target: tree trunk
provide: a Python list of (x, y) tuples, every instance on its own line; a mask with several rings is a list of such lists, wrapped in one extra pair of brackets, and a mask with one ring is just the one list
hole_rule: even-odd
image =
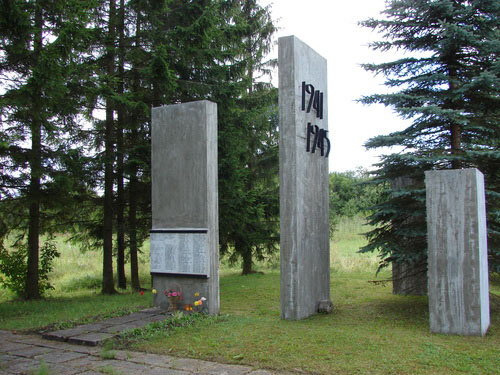
[[(109, 96), (106, 99), (105, 139), (105, 180), (104, 205), (103, 240), (103, 269), (102, 294), (112, 294), (116, 292), (114, 288), (112, 256), (113, 248), (113, 159), (114, 155), (113, 142), (113, 133), (114, 119), (112, 102)], [(115, 4), (114, 0), (110, 0), (109, 21), (109, 31), (108, 40), (106, 44), (107, 50), (106, 63), (107, 61), (107, 71), (109, 78), (113, 77), (114, 71), (114, 63), (115, 15)], [(108, 81), (108, 85), (113, 84)]]
[(253, 270), (252, 253), (252, 248), (243, 240), (237, 240), (235, 243), (235, 251), (242, 256), (242, 275), (252, 274)]
[[(30, 162), (31, 172), (29, 192), (30, 196), (29, 219), (28, 246), (27, 275), (25, 289), (25, 298), (29, 300), (32, 299), (39, 299), (41, 296), (39, 290), (39, 230), (40, 208), (40, 189), (41, 159), (40, 155), (41, 149), (41, 126), (38, 119), (34, 119), (31, 128), (32, 144)], [(40, 116), (34, 115), (35, 118)]]
[[(28, 249), (27, 270), (25, 289), (25, 298), (29, 300), (34, 299), (38, 299), (41, 297), (39, 289), (39, 253), (40, 197), (40, 182), (42, 170), (41, 155), (41, 121), (40, 90), (36, 89), (32, 98), (33, 108), (31, 128), (31, 138), (30, 175), (29, 198), (30, 198), (29, 215)], [(42, 30), (43, 21), (42, 8), (38, 2), (35, 4), (35, 25), (36, 33), (34, 36), (34, 46), (35, 68), (38, 63), (39, 57), (42, 48), (43, 28)]]
[(121, 126), (123, 119), (123, 112), (119, 110), (118, 113), (117, 140), (117, 207), (116, 205), (117, 213), (117, 268), (118, 288), (125, 289), (126, 287), (125, 264), (125, 235), (124, 214), (125, 206), (123, 166), (123, 129)]
[[(452, 123), (450, 127), (450, 135), (451, 151), (452, 155), (459, 156), (462, 152), (461, 146), (462, 130), (462, 126), (456, 123)], [(448, 64), (448, 79), (449, 91), (451, 95), (458, 89), (457, 80), (457, 68), (454, 66), (458, 63), (454, 62)], [(452, 169), (462, 169), (462, 161), (454, 159), (451, 162)], [(447, 107), (451, 109), (456, 109), (456, 105), (454, 104), (453, 100), (450, 100)]]
[[(125, 206), (124, 181), (124, 145), (123, 134), (125, 119), (125, 109), (123, 104), (119, 104), (117, 109), (118, 117), (116, 133), (117, 141), (117, 230), (117, 274), (118, 288), (126, 289), (125, 262), (125, 233), (124, 214)], [(123, 96), (124, 90), (124, 27), (124, 0), (120, 0), (120, 12), (119, 19), (120, 23), (119, 38), (119, 75), (118, 94)]]
[(243, 261), (242, 274), (244, 275), (251, 274), (253, 271), (252, 267), (253, 265), (252, 259), (251, 248), (248, 248), (243, 254)]
[(136, 174), (137, 172), (134, 167), (130, 178), (129, 189), (129, 247), (130, 255), (131, 277), (132, 290), (140, 290), (140, 284), (138, 266), (137, 232), (137, 224), (136, 220), (137, 208), (137, 200), (136, 189), (137, 181)]
[[(461, 148), (461, 140), (462, 130), (461, 125), (457, 124), (452, 124), (451, 127), (451, 147), (452, 155), (460, 155), (462, 151)], [(462, 167), (462, 162), (461, 160), (457, 160), (453, 159), (451, 165), (452, 163), (452, 169), (461, 169)]]
[[(131, 283), (132, 289), (137, 291), (140, 290), (140, 284), (138, 264), (137, 231), (137, 166), (133, 163), (130, 167), (129, 194), (129, 213), (128, 220), (129, 242), (130, 261), (131, 273)], [(138, 135), (137, 126), (138, 128), (138, 118), (135, 111), (131, 119), (132, 131), (131, 130), (132, 140), (137, 139)], [(138, 93), (140, 87), (137, 66), (133, 65), (133, 92)], [(140, 35), (141, 25), (140, 12), (138, 12), (136, 22), (136, 32), (135, 43), (137, 49), (140, 45)], [(134, 159), (136, 149), (132, 148), (131, 153), (131, 159)]]

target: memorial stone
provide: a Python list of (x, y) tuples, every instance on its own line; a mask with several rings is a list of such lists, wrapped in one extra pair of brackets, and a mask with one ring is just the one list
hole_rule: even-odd
[(470, 335), (484, 335), (490, 323), (487, 248), (486, 214), (485, 203), (484, 176), (476, 169), (466, 169), (462, 170), (425, 171), (428, 244), (428, 287), (430, 330), (437, 333)]
[(210, 314), (217, 314), (219, 310), (218, 235), (217, 155), (217, 105), (208, 101), (199, 101), (153, 108), (152, 113), (152, 207), (151, 254), (151, 270), (153, 287), (157, 292), (154, 297), (154, 305), (172, 309), (167, 298), (168, 291), (180, 292), (182, 296), (178, 307), (189, 305), (193, 306), (195, 300), (205, 297), (204, 305)]
[(330, 150), (330, 142), (328, 136), (327, 81), (327, 61), (308, 46), (294, 36), (279, 38), (279, 117), (280, 139), (280, 227), (281, 281), (280, 289), (281, 317), (285, 319), (302, 319), (316, 313), (321, 306), (322, 311), (326, 311), (324, 306), (330, 306), (329, 216), (328, 185), (328, 157)]

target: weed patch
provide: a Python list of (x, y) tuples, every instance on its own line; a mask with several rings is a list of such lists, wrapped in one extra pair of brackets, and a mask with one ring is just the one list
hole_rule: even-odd
[(133, 329), (122, 333), (120, 337), (114, 340), (114, 346), (122, 348), (127, 347), (133, 347), (135, 343), (145, 340), (155, 339), (159, 337), (168, 337), (178, 331), (189, 328), (192, 329), (198, 329), (202, 327), (217, 325), (219, 323), (225, 321), (227, 317), (219, 315), (215, 316), (207, 315), (202, 313), (184, 314), (180, 311), (179, 314), (174, 314), (171, 318), (164, 320), (151, 323), (143, 327)]

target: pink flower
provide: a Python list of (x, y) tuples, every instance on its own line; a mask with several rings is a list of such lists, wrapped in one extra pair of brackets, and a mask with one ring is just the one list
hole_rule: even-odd
[(144, 291), (141, 291), (140, 294), (141, 296), (144, 295)]

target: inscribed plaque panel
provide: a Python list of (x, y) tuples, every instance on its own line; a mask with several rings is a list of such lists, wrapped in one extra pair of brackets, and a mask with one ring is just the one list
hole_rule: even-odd
[(208, 233), (151, 233), (151, 241), (150, 245), (151, 259), (151, 273), (165, 273), (209, 276)]

